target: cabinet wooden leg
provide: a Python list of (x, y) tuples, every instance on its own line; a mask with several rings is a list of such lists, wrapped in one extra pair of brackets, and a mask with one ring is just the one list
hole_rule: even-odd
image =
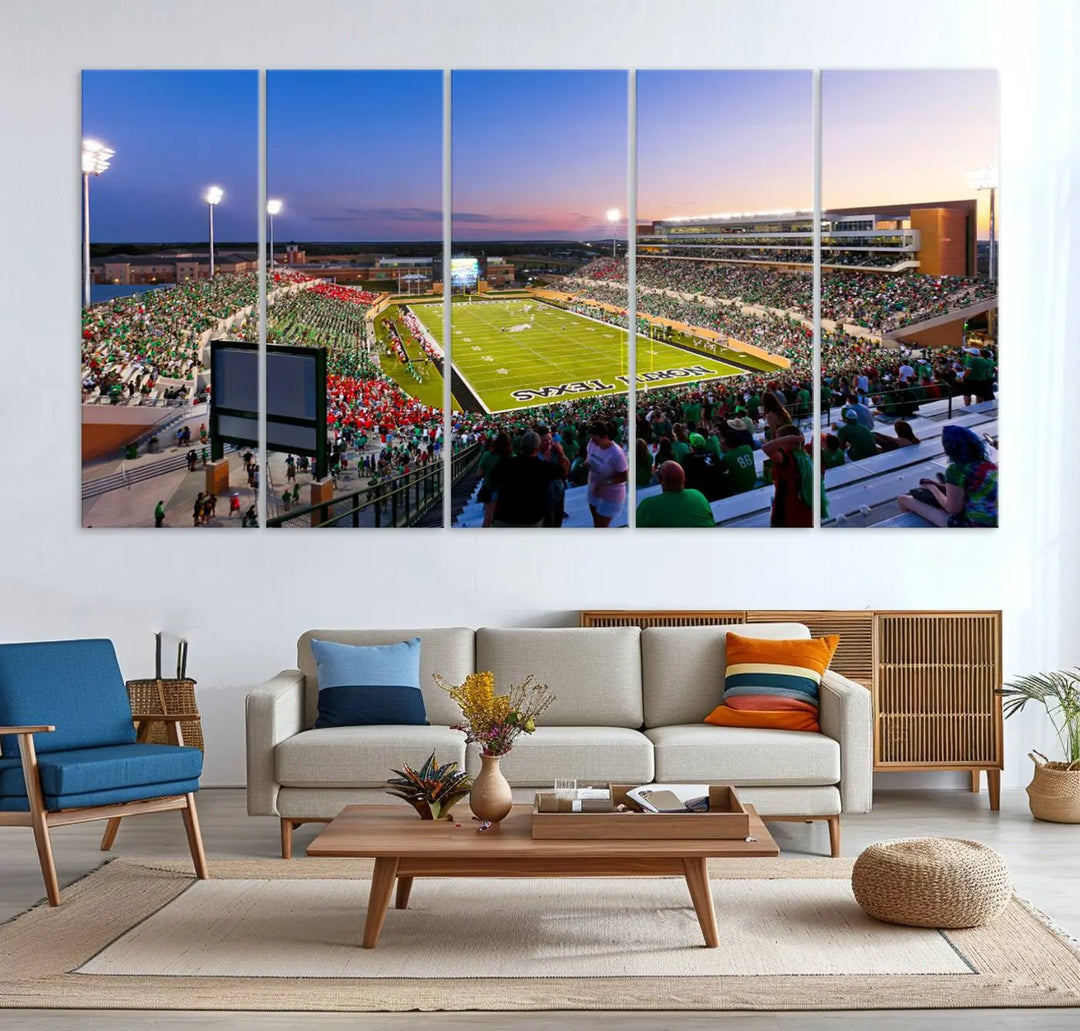
[(1000, 809), (1000, 785), (1001, 771), (997, 769), (986, 770), (989, 801), (989, 806), (991, 810), (996, 811)]
[(971, 778), (971, 784), (970, 789), (972, 793), (979, 793), (980, 789), (980, 777), (981, 771), (977, 769), (970, 770)]

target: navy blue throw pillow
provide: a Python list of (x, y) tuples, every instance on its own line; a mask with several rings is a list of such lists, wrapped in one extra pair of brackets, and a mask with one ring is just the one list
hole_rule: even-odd
[(419, 681), (420, 637), (399, 644), (376, 646), (358, 646), (312, 639), (311, 648), (317, 663), (319, 688), (317, 728), (385, 724), (408, 725), (428, 725)]

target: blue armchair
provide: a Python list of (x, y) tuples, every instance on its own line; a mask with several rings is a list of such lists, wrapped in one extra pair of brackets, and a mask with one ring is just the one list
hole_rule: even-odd
[[(50, 827), (106, 819), (112, 822), (102, 847), (109, 847), (120, 817), (180, 809), (197, 877), (205, 880), (208, 875), (194, 799), (202, 769), (202, 752), (195, 748), (137, 742), (129, 700), (112, 643), (107, 640), (78, 640), (0, 645), (0, 825), (32, 826), (50, 906), (60, 905), (60, 894), (49, 837)], [(169, 723), (182, 717), (152, 717)]]

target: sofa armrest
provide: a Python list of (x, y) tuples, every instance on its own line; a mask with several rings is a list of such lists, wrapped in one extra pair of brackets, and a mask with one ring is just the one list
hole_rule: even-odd
[(247, 694), (245, 704), (247, 782), (247, 807), (249, 815), (278, 815), (276, 803), (279, 786), (276, 779), (275, 748), (280, 743), (303, 730), (303, 703), (304, 675), (298, 670), (283, 670), (270, 680), (262, 684)]
[(822, 732), (840, 743), (841, 753), (841, 772), (840, 791), (843, 812), (869, 812), (872, 802), (873, 732), (871, 692), (861, 685), (831, 670), (826, 670), (820, 686), (819, 721)]

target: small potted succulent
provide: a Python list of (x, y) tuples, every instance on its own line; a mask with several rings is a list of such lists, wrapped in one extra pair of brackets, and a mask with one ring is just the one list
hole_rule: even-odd
[(1060, 742), (1065, 761), (1051, 761), (1037, 751), (1029, 753), (1035, 765), (1034, 779), (1027, 789), (1032, 814), (1036, 819), (1067, 823), (1080, 823), (1080, 668), (1076, 669), (1024, 675), (1006, 684), (1000, 692), (1004, 699), (1003, 713), (1006, 718), (1022, 711), (1028, 702), (1035, 702), (1044, 706)]
[(399, 776), (388, 779), (387, 784), (392, 786), (387, 793), (403, 799), (415, 808), (423, 819), (451, 819), (450, 811), (457, 802), (468, 795), (471, 787), (471, 780), (464, 771), (458, 771), (456, 761), (438, 765), (434, 750), (419, 770), (414, 770), (406, 763), (402, 763), (403, 769), (391, 771)]

